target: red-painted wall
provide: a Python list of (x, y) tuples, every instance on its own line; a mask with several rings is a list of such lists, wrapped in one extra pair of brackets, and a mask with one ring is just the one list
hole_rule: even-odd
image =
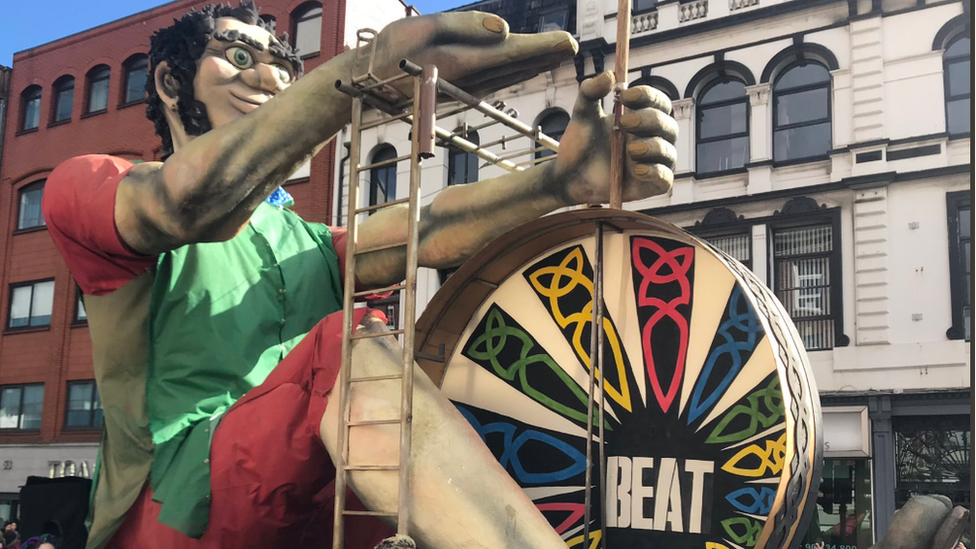
[[(79, 432), (63, 431), (68, 381), (93, 379), (91, 349), (86, 325), (72, 325), (75, 312), (75, 284), (44, 228), (16, 232), (19, 204), (18, 191), (24, 186), (44, 178), (62, 161), (73, 156), (90, 153), (108, 153), (132, 159), (157, 160), (160, 143), (145, 115), (145, 103), (121, 106), (124, 83), (123, 62), (135, 53), (147, 53), (151, 34), (157, 28), (168, 25), (191, 8), (206, 5), (209, 1), (181, 0), (15, 54), (12, 73), (10, 111), (5, 134), (0, 176), (0, 333), (0, 386), (25, 383), (45, 383), (42, 427), (39, 432), (22, 433), (0, 432), (0, 443), (20, 443), (98, 441), (98, 431)], [(54, 278), (55, 290), (51, 326), (19, 332), (7, 330), (12, 283)], [(288, 185), (288, 189), (296, 198), (296, 211), (311, 221), (328, 221), (331, 210), (335, 152), (331, 145), (313, 159), (310, 179)], [(343, 50), (346, 0), (323, 0), (321, 53), (304, 60), (307, 72)], [(107, 111), (86, 117), (85, 75), (99, 63), (111, 67), (110, 91)], [(53, 126), (54, 81), (65, 74), (76, 78), (71, 120)], [(41, 85), (42, 93), (39, 129), (21, 133), (21, 92), (32, 85)], [(279, 34), (292, 29), (291, 15), (305, 0), (257, 0), (264, 13), (275, 17)]]

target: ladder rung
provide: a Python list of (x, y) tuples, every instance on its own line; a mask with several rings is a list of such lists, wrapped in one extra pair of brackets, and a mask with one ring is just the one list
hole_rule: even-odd
[(400, 469), (399, 465), (348, 465), (345, 467), (346, 471), (395, 471)]
[(396, 418), (392, 419), (365, 420), (359, 421), (351, 421), (347, 423), (347, 427), (364, 426), (379, 425), (383, 425), (400, 424), (402, 419)]
[(355, 340), (362, 339), (367, 339), (383, 337), (385, 336), (400, 335), (405, 333), (405, 329), (399, 329), (397, 330), (392, 330), (383, 332), (375, 333), (357, 333), (352, 335), (351, 339)]
[(396, 285), (390, 286), (383, 288), (373, 289), (356, 292), (354, 293), (354, 297), (359, 297), (385, 293), (390, 292), (402, 290), (406, 288), (406, 284), (398, 284)]
[(407, 155), (400, 156), (395, 158), (378, 162), (371, 164), (363, 165), (359, 167), (359, 171), (368, 171), (372, 169), (382, 167), (393, 164), (410, 159), (411, 155), (407, 154)]
[(407, 246), (405, 242), (394, 242), (362, 250), (356, 250), (354, 255), (361, 255), (385, 250), (394, 248), (403, 247)]
[(408, 196), (407, 198), (399, 199), (365, 207), (356, 209), (357, 214), (373, 211), (401, 204), (409, 203), (410, 199)]
[(366, 376), (355, 378), (350, 378), (349, 381), (350, 383), (361, 382), (380, 381), (398, 379), (402, 379), (403, 375), (401, 374), (387, 374), (389, 375)]
[(357, 516), (363, 516), (386, 517), (397, 517), (399, 513), (393, 512), (367, 511), (349, 510), (344, 510), (342, 515)]

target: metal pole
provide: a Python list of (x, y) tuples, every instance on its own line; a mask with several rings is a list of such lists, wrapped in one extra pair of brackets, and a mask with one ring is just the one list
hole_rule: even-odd
[(353, 96), (352, 101), (350, 151), (350, 164), (347, 215), (347, 241), (344, 286), (344, 308), (342, 350), (342, 356), (339, 375), (340, 399), (340, 425), (338, 431), (338, 449), (336, 459), (335, 502), (333, 549), (343, 549), (344, 531), (344, 513), (346, 500), (346, 467), (349, 457), (348, 427), (350, 415), (350, 404), (352, 349), (353, 317), (355, 282), (355, 252), (358, 239), (358, 230), (356, 209), (359, 201), (359, 191), (361, 140), (360, 126), (362, 115), (362, 98)]
[[(589, 358), (589, 371), (587, 399), (586, 451), (586, 465), (584, 479), (584, 515), (583, 548), (589, 547), (592, 497), (592, 474), (593, 458), (592, 454), (593, 438), (593, 396), (595, 391), (598, 348), (598, 332), (597, 327), (599, 320), (599, 314), (596, 299), (596, 290), (594, 281), (591, 306), (592, 317)], [(603, 419), (602, 415), (599, 420), (602, 427)], [(600, 245), (598, 240), (596, 246)]]
[(616, 47), (614, 75), (617, 83), (615, 87), (614, 118), (614, 126), (611, 137), (610, 196), (610, 207), (616, 209), (622, 209), (623, 189), (623, 180), (625, 165), (625, 136), (620, 126), (620, 118), (623, 112), (623, 106), (620, 100), (620, 92), (626, 88), (629, 59), (629, 49), (631, 25), (631, 0), (618, 0)]
[(604, 320), (605, 316), (604, 295), (604, 272), (603, 268), (604, 250), (604, 227), (602, 222), (598, 222), (596, 232), (596, 259), (594, 301), (598, 309), (597, 316), (599, 323), (596, 330), (597, 334), (597, 362), (600, 366), (597, 383), (600, 389), (599, 416), (601, 420), (599, 424), (599, 433), (600, 495), (601, 523), (604, 529), (603, 548), (607, 549), (606, 523), (606, 482), (607, 476), (606, 471), (607, 465), (605, 452), (605, 401), (604, 364)]

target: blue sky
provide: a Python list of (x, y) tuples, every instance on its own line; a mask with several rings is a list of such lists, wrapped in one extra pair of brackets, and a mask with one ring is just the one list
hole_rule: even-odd
[[(31, 2), (20, 0), (13, 0), (4, 3), (3, 15), (0, 19), (0, 65), (11, 66), (14, 52), (23, 50), (164, 4), (166, 0), (35, 0)], [(422, 13), (431, 13), (466, 4), (474, 0), (412, 0), (412, 4)], [(346, 0), (351, 1), (369, 1), (365, 0)]]

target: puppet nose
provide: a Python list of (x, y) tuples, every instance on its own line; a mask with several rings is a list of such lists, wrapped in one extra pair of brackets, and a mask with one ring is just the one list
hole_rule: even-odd
[(246, 84), (254, 88), (274, 94), (281, 90), (284, 87), (278, 75), (278, 70), (270, 65), (262, 63), (257, 63), (250, 69), (242, 72), (242, 77)]

